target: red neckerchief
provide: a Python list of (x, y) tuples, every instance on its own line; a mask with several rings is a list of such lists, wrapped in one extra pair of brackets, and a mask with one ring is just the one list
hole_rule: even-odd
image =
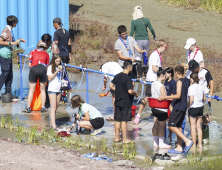
[(159, 53), (157, 49), (156, 50), (159, 56), (161, 63), (161, 68), (162, 66), (162, 57), (160, 53)]
[(194, 59), (196, 55), (199, 50), (198, 46), (197, 48), (196, 46), (196, 51), (194, 55), (193, 59), (190, 58), (190, 55), (192, 51), (190, 49), (189, 56), (188, 55), (189, 59), (189, 60), (194, 60)]

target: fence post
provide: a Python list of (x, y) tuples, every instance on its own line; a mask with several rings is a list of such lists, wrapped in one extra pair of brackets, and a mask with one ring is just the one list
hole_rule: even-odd
[(23, 87), (22, 74), (22, 57), (23, 56), (19, 55), (20, 61), (20, 89), (21, 101), (23, 101)]
[(88, 70), (86, 70), (86, 100), (89, 105), (89, 88), (88, 90), (89, 86), (88, 88), (89, 84), (88, 75)]

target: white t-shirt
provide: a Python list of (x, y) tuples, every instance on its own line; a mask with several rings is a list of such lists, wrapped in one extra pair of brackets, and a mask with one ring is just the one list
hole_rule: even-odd
[(103, 118), (102, 114), (94, 107), (93, 106), (86, 103), (83, 103), (81, 107), (82, 111), (82, 115), (83, 115), (87, 112), (89, 112), (89, 116), (90, 120), (97, 118)]
[(150, 55), (149, 62), (149, 69), (146, 77), (146, 81), (156, 81), (157, 79), (157, 73), (153, 71), (152, 66), (155, 65), (159, 68), (159, 67), (163, 67), (162, 66), (161, 62), (160, 57), (157, 51), (156, 50)]
[[(161, 82), (157, 81), (156, 81), (152, 83), (151, 88), (151, 92), (152, 98), (158, 98), (161, 94), (160, 89), (163, 85), (165, 89), (165, 87)], [(154, 108), (161, 111), (166, 112), (168, 111), (168, 109), (164, 109)]]
[(202, 85), (198, 84), (192, 84), (188, 89), (188, 96), (191, 97), (189, 96), (194, 96), (194, 100), (190, 107), (191, 108), (195, 108), (204, 106), (203, 105), (203, 101), (204, 89)]
[[(62, 84), (61, 80), (61, 76), (62, 72), (60, 71), (50, 82), (49, 80), (48, 91), (55, 92), (61, 92), (61, 84)], [(49, 65), (47, 69), (47, 76), (53, 75), (55, 73), (52, 73), (52, 65)], [(57, 68), (56, 69), (57, 71)]]
[[(114, 62), (108, 62), (104, 64), (103, 64), (102, 68), (102, 72), (111, 74), (116, 75), (124, 70), (122, 68), (119, 64), (120, 63)], [(114, 77), (110, 76), (108, 76), (110, 80), (111, 81), (112, 81)]]
[(190, 60), (194, 60), (193, 59), (199, 63), (203, 61), (204, 61), (202, 52), (199, 50), (198, 51), (194, 59), (194, 55), (196, 52), (191, 52), (190, 54), (190, 50), (187, 50), (186, 58), (188, 59), (188, 64)]

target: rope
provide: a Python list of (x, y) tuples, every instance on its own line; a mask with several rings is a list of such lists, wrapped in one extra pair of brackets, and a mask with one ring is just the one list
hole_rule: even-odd
[(78, 90), (82, 83), (82, 81), (84, 76), (84, 72), (88, 69), (85, 68), (81, 71), (83, 71), (82, 77), (79, 85), (77, 88), (77, 90)]
[(97, 93), (99, 90), (103, 82), (104, 78), (106, 74), (105, 73), (102, 77), (102, 80), (99, 87), (95, 93)]
[[(21, 78), (22, 75), (25, 67), (26, 61), (26, 60), (28, 57), (26, 55), (23, 67), (22, 72), (20, 75)], [(21, 64), (21, 63), (20, 62), (20, 64)]]
[(140, 102), (143, 96), (144, 90), (144, 83), (142, 83), (142, 90), (139, 100), (138, 99), (137, 104)]

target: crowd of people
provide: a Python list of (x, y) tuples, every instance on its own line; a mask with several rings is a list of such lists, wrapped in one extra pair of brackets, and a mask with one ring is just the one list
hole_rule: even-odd
[[(148, 18), (144, 17), (141, 6), (135, 6), (131, 26), (130, 36), (127, 35), (127, 29), (124, 25), (120, 25), (117, 29), (119, 36), (115, 44), (115, 49), (118, 56), (118, 63), (111, 61), (100, 66), (100, 71), (115, 75), (115, 77), (109, 76), (105, 76), (104, 80), (103, 91), (107, 90), (107, 79), (109, 78), (111, 82), (109, 86), (112, 96), (112, 100), (114, 111), (114, 116), (107, 119), (109, 121), (115, 121), (115, 142), (119, 142), (128, 143), (133, 142), (127, 136), (127, 122), (132, 121), (132, 114), (131, 108), (134, 97), (138, 97), (138, 93), (134, 89), (135, 82), (131, 79), (137, 79), (142, 80), (143, 72), (143, 65), (148, 65), (148, 70), (146, 76), (146, 85), (145, 96), (140, 102), (139, 108), (134, 120), (134, 124), (139, 124), (141, 115), (150, 98), (155, 98), (160, 101), (165, 100), (172, 100), (169, 109), (152, 108), (152, 114), (154, 118), (154, 124), (152, 129), (153, 139), (153, 147), (165, 148), (170, 149), (168, 153), (187, 153), (191, 147), (202, 147), (202, 130), (211, 120), (210, 112), (211, 102), (211, 98), (206, 99), (205, 94), (212, 96), (214, 88), (214, 81), (209, 71), (205, 68), (203, 54), (197, 46), (195, 39), (191, 38), (188, 39), (184, 48), (187, 50), (186, 56), (188, 64), (180, 64), (174, 69), (163, 65), (162, 53), (166, 50), (168, 42), (162, 39), (157, 41), (155, 32)], [(23, 111), (29, 113), (31, 112), (31, 104), (36, 84), (39, 80), (40, 86), (42, 107), (40, 112), (47, 112), (45, 105), (46, 99), (48, 95), (51, 107), (50, 116), (50, 125), (56, 130), (58, 130), (55, 121), (56, 112), (61, 98), (61, 85), (63, 80), (61, 63), (69, 63), (71, 59), (71, 38), (69, 32), (62, 27), (62, 22), (60, 18), (53, 19), (53, 25), (56, 29), (53, 40), (49, 34), (44, 34), (38, 43), (37, 48), (30, 53), (29, 62), (30, 71), (29, 76), (29, 90), (27, 106)], [(26, 43), (24, 39), (15, 40), (12, 28), (16, 26), (18, 20), (14, 15), (7, 17), (7, 25), (1, 34), (0, 43), (0, 58), (2, 74), (0, 76), (0, 89), (5, 83), (6, 89), (6, 93), (11, 93), (12, 75), (13, 77), (12, 64), (12, 54), (11, 56), (12, 45), (17, 45), (21, 42)], [(81, 119), (79, 126), (85, 129), (94, 130), (90, 135), (95, 135), (99, 133), (104, 125), (103, 115), (94, 107), (88, 104), (78, 95), (74, 95), (71, 99), (71, 107), (80, 109), (74, 118)], [(169, 132), (168, 138), (171, 142), (173, 131), (177, 136), (177, 147), (172, 150), (170, 144), (165, 142), (164, 137), (165, 127), (168, 120)], [(191, 130), (192, 141), (183, 134), (181, 127), (185, 120), (186, 111), (188, 113)], [(156, 43), (156, 49), (148, 57), (149, 45), (149, 40), (147, 28), (150, 30)], [(148, 59), (148, 63), (143, 63), (143, 53)], [(198, 134), (198, 145), (196, 145), (196, 131)], [(73, 123), (69, 131), (77, 124)], [(119, 134), (121, 129), (122, 138)], [(133, 37), (135, 33), (135, 40)], [(184, 140), (184, 147), (182, 142)]]

